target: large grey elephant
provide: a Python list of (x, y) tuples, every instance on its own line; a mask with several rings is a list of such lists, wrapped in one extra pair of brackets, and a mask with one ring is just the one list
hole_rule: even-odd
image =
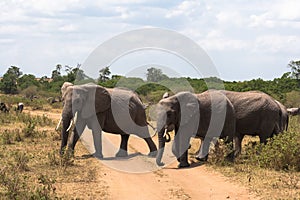
[(157, 151), (156, 145), (151, 138), (148, 130), (144, 106), (138, 96), (134, 92), (123, 89), (108, 89), (94, 84), (74, 85), (67, 83), (61, 87), (64, 106), (62, 114), (62, 122), (63, 126), (62, 131), (62, 137), (60, 153), (63, 154), (68, 140), (70, 125), (73, 118), (75, 123), (74, 134), (68, 147), (73, 151), (76, 143), (83, 132), (86, 126), (92, 130), (94, 145), (96, 151), (94, 155), (99, 158), (103, 158), (102, 149), (101, 133), (102, 131), (121, 135), (121, 141), (120, 148), (116, 156), (128, 156), (127, 150), (129, 134), (134, 134), (144, 139), (148, 145), (150, 151), (149, 156), (155, 156)]
[(235, 156), (241, 153), (241, 143), (245, 135), (259, 136), (261, 143), (266, 143), (267, 139), (278, 133), (282, 131), (281, 125), (282, 123), (282, 112), (279, 105), (268, 95), (262, 92), (251, 91), (247, 92), (222, 91), (232, 103), (234, 107), (236, 120), (236, 131), (234, 140), (235, 148)]
[(172, 153), (176, 156), (178, 161), (180, 162), (179, 167), (189, 167), (188, 158), (188, 151), (190, 139), (192, 137), (199, 137), (203, 142), (200, 148), (198, 158), (201, 159), (207, 155), (211, 139), (214, 137), (226, 138), (227, 136), (228, 141), (232, 141), (235, 131), (235, 125), (234, 108), (230, 101), (220, 92), (214, 90), (210, 90), (200, 94), (193, 94), (189, 92), (181, 92), (169, 97), (162, 99), (158, 104), (158, 113), (157, 124), (159, 148), (156, 160), (157, 165), (163, 166), (162, 157), (164, 152), (165, 142), (169, 142), (165, 133), (173, 130), (175, 131), (175, 138), (172, 147)]

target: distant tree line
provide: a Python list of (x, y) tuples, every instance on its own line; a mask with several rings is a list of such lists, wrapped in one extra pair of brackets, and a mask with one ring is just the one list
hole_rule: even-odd
[[(13, 66), (9, 67), (7, 71), (3, 76), (0, 82), (0, 89), (2, 93), (9, 94), (16, 94), (21, 93), (30, 98), (37, 94), (47, 97), (48, 96), (59, 96), (60, 88), (65, 81), (72, 82), (82, 83), (91, 81), (96, 82), (100, 85), (110, 88), (117, 87), (124, 87), (135, 91), (144, 98), (147, 102), (157, 102), (165, 91), (176, 92), (184, 90), (192, 90), (197, 93), (203, 92), (209, 88), (212, 89), (223, 89), (235, 91), (241, 91), (258, 90), (269, 94), (284, 103), (287, 102), (291, 104), (297, 103), (297, 98), (300, 97), (300, 61), (291, 61), (288, 65), (291, 71), (283, 74), (280, 78), (276, 78), (272, 80), (255, 79), (248, 81), (224, 81), (215, 77), (204, 78), (200, 79), (194, 78), (171, 78), (164, 74), (161, 69), (159, 69), (154, 66), (147, 69), (146, 76), (146, 81), (141, 78), (127, 77), (116, 75), (111, 75), (109, 67), (105, 67), (99, 71), (99, 76), (97, 80), (92, 79), (85, 75), (79, 64), (75, 67), (68, 66), (56, 65), (49, 78), (45, 76), (40, 78), (38, 78), (31, 74), (23, 74), (19, 67)], [(170, 91), (173, 87), (175, 90)]]

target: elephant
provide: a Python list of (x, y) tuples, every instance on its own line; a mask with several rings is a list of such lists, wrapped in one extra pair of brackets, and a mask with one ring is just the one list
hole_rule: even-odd
[(293, 116), (300, 115), (300, 108), (288, 108), (287, 111), (289, 115)]
[(67, 83), (61, 87), (64, 107), (62, 113), (62, 138), (60, 151), (61, 155), (64, 154), (64, 150), (67, 145), (67, 142), (72, 119), (74, 118), (75, 127), (73, 131), (74, 133), (68, 148), (73, 151), (78, 140), (86, 126), (92, 130), (94, 145), (96, 151), (94, 155), (99, 158), (103, 158), (102, 150), (101, 135), (102, 131), (121, 135), (121, 141), (120, 148), (116, 155), (118, 157), (128, 156), (127, 150), (129, 134), (134, 134), (144, 139), (146, 142), (150, 150), (149, 156), (156, 157), (157, 149), (155, 144), (151, 138), (147, 125), (145, 110), (141, 101), (137, 94), (129, 90), (114, 88), (115, 89), (106, 88), (93, 84), (75, 85)]
[(278, 133), (282, 131), (280, 127), (282, 122), (282, 112), (278, 104), (268, 95), (262, 92), (253, 91), (243, 92), (239, 92), (229, 91), (223, 90), (222, 93), (226, 95), (233, 105), (235, 111), (236, 123), (236, 132), (234, 138), (235, 153), (235, 157), (239, 155), (241, 151), (241, 143), (245, 135), (259, 136), (261, 143), (266, 143), (267, 139)]
[(210, 143), (213, 137), (227, 138), (228, 141), (233, 141), (235, 130), (235, 118), (234, 114), (235, 112), (232, 104), (222, 93), (215, 90), (210, 90), (200, 94), (195, 94), (188, 92), (180, 92), (172, 96), (160, 100), (157, 107), (158, 109), (157, 125), (159, 148), (156, 160), (157, 165), (162, 166), (165, 164), (161, 161), (164, 151), (165, 143), (169, 141), (167, 132), (174, 130), (175, 132), (175, 137), (172, 146), (172, 153), (176, 156), (179, 163), (178, 167), (181, 168), (190, 166), (188, 159), (188, 149), (190, 145), (190, 138), (193, 137), (199, 138), (203, 141), (200, 147), (198, 156), (195, 158), (202, 159), (207, 156)]

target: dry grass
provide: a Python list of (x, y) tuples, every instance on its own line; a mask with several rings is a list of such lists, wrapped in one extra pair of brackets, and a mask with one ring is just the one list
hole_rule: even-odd
[[(1, 160), (0, 169), (0, 182), (0, 199), (55, 199), (59, 198), (68, 199), (106, 199), (108, 195), (106, 182), (101, 174), (97, 174), (96, 168), (99, 168), (99, 163), (96, 159), (90, 158), (76, 158), (76, 163), (73, 158), (61, 158), (59, 154), (60, 141), (59, 136), (54, 130), (52, 121), (49, 127), (47, 124), (39, 123), (33, 127), (25, 123), (19, 121), (15, 122), (7, 122), (6, 120), (5, 125), (0, 127), (0, 156)], [(76, 149), (83, 154), (88, 154), (87, 150), (79, 142)], [(35, 133), (29, 135), (26, 128)], [(7, 116), (1, 115), (0, 117), (13, 118), (13, 116)], [(48, 122), (45, 117), (39, 118)], [(89, 162), (89, 167), (86, 166), (86, 162)]]

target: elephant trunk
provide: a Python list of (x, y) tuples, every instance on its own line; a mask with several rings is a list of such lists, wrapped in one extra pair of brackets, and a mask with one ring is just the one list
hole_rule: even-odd
[(164, 134), (165, 130), (163, 129), (161, 129), (158, 133), (158, 138), (159, 146), (158, 153), (156, 159), (156, 164), (159, 166), (163, 166), (164, 164), (165, 163), (161, 162), (164, 151), (164, 150), (166, 139), (164, 136)]
[(69, 133), (68, 127), (70, 126), (72, 118), (70, 117), (63, 117), (62, 120), (62, 126), (61, 137), (62, 135), (60, 154), (63, 155), (66, 147), (67, 145)]

